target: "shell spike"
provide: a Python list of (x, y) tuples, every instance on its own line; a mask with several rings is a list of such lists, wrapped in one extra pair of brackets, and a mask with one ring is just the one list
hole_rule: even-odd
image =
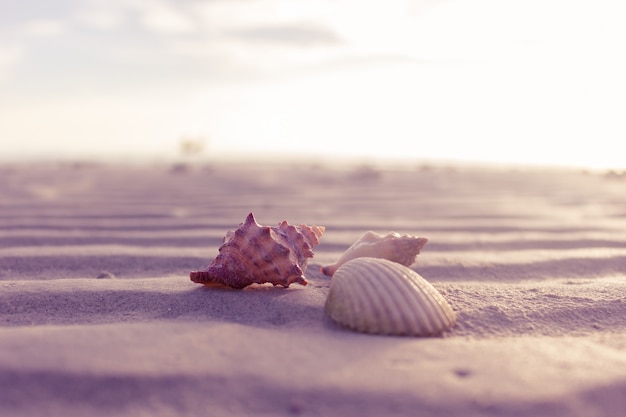
[(250, 212), (246, 218), (244, 223), (242, 224), (247, 225), (255, 225), (260, 226), (256, 221), (253, 212)]

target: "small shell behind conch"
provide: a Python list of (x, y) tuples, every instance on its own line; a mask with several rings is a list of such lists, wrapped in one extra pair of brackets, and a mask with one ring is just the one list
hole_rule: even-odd
[(408, 235), (402, 235), (392, 232), (384, 236), (371, 231), (369, 231), (364, 234), (344, 252), (337, 262), (331, 265), (324, 266), (320, 269), (324, 274), (332, 276), (341, 265), (350, 260), (360, 257), (365, 257), (382, 258), (408, 266), (414, 263), (417, 255), (428, 241), (426, 238)]
[(257, 223), (252, 212), (235, 231), (229, 231), (224, 238), (224, 243), (219, 249), (219, 254), (207, 268), (203, 270), (190, 272), (190, 277), (193, 282), (209, 285), (218, 284), (240, 289), (254, 283), (269, 283), (286, 287), (295, 282), (303, 285), (307, 284), (304, 274), (309, 258), (314, 256), (312, 248), (319, 243), (319, 239), (325, 230), (324, 226), (290, 225), (285, 220), (276, 227), (262, 226)]
[(414, 271), (402, 265), (384, 259), (361, 257), (350, 261), (342, 265), (333, 276), (328, 297), (325, 304), (325, 310), (332, 320), (343, 326), (359, 332), (392, 335), (429, 336), (438, 335), (452, 327), (456, 319), (456, 315), (446, 300), (433, 286)]

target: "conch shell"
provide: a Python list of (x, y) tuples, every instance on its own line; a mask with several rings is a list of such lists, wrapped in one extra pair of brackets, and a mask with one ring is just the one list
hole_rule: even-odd
[(347, 262), (338, 269), (333, 277), (324, 310), (332, 320), (343, 326), (359, 332), (390, 335), (427, 336), (439, 335), (453, 326), (457, 317), (455, 313), (439, 291), (413, 270), (398, 263), (378, 258), (361, 257)]
[(350, 260), (360, 257), (370, 257), (386, 259), (403, 265), (408, 266), (414, 263), (417, 255), (428, 241), (426, 238), (408, 235), (403, 235), (393, 232), (383, 236), (372, 231), (368, 231), (361, 236), (355, 243), (346, 250), (336, 263), (322, 267), (321, 270), (326, 275), (332, 276), (341, 265)]
[(321, 226), (291, 225), (284, 221), (276, 227), (262, 226), (257, 223), (252, 212), (235, 231), (227, 232), (223, 244), (219, 249), (219, 254), (205, 270), (191, 272), (190, 277), (193, 282), (209, 285), (216, 283), (239, 289), (243, 288), (253, 283), (270, 283), (286, 287), (295, 282), (303, 285), (307, 284), (304, 274), (309, 258), (314, 257), (313, 246), (319, 244), (319, 240), (326, 228)]

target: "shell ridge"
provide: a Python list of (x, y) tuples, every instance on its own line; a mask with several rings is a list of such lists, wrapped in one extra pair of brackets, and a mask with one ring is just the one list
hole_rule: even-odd
[(424, 332), (430, 334), (436, 333), (438, 326), (433, 324), (431, 320), (434, 314), (433, 306), (430, 302), (429, 297), (423, 292), (423, 284), (420, 280), (416, 279), (415, 273), (411, 269), (406, 271), (402, 271), (404, 278), (401, 282), (406, 291), (406, 293), (411, 299), (410, 303), (414, 305), (415, 313), (415, 321), (421, 332)]
[(434, 297), (433, 302), (436, 302), (438, 310), (440, 313), (439, 318), (443, 322), (445, 326), (449, 327), (453, 326), (456, 320), (456, 315), (440, 292), (438, 291), (435, 293), (439, 296), (435, 298)]
[[(404, 288), (400, 288), (402, 281), (398, 282), (390, 280), (386, 280), (387, 285), (384, 287), (389, 293), (390, 299), (388, 299), (391, 309), (391, 313), (393, 325), (399, 333), (408, 334), (412, 331), (416, 331), (416, 313), (412, 305), (413, 301), (410, 292)], [(372, 262), (371, 264), (381, 269), (384, 275), (394, 271), (392, 271), (394, 265), (384, 263)], [(379, 278), (382, 282), (384, 279)]]
[(419, 297), (419, 304), (421, 311), (420, 321), (425, 331), (429, 334), (435, 334), (439, 333), (438, 329), (442, 327), (443, 323), (440, 319), (440, 314), (438, 314), (438, 310), (439, 310), (433, 302), (430, 292), (425, 290), (422, 281), (413, 279), (416, 277), (411, 277), (413, 280), (412, 284), (417, 297)]
[(350, 290), (352, 286), (352, 277), (348, 276), (343, 277), (340, 273), (339, 276), (335, 277), (331, 283), (331, 287), (325, 305), (326, 310), (334, 321), (354, 330), (358, 330), (356, 323), (357, 319), (356, 315), (358, 311), (357, 298), (354, 292)]
[(353, 275), (347, 274), (337, 277), (336, 284), (342, 287), (349, 295), (351, 308), (347, 310), (349, 312), (348, 319), (348, 327), (358, 331), (369, 333), (375, 333), (376, 329), (372, 327), (371, 322), (375, 322), (375, 317), (372, 317), (372, 311), (371, 307), (375, 310), (374, 315), (378, 314), (377, 309), (372, 303), (370, 299), (370, 295), (360, 282), (365, 279), (363, 272), (368, 272), (357, 266), (356, 270), (357, 274)]
[[(355, 329), (365, 331), (369, 333), (375, 332), (377, 328), (372, 328), (371, 322), (375, 322), (372, 318), (372, 314), (375, 316), (380, 314), (378, 308), (366, 286), (362, 285), (355, 279), (351, 279), (354, 283), (354, 289), (353, 304), (357, 307), (354, 311), (354, 321)], [(357, 271), (363, 280), (367, 280), (367, 272), (362, 268), (358, 268)]]
[(448, 313), (447, 302), (432, 284), (416, 273), (413, 278), (418, 284), (419, 289), (425, 302), (427, 302), (429, 307), (430, 307), (428, 316), (432, 325), (437, 328), (448, 326), (452, 324)]
[[(367, 297), (367, 301), (373, 308), (372, 312), (374, 317), (370, 317), (370, 322), (369, 326), (372, 327), (373, 332), (386, 332), (389, 327), (394, 325), (392, 316), (394, 315), (393, 306), (389, 305), (389, 299), (385, 291), (385, 285), (376, 275), (375, 271), (367, 265), (359, 265), (364, 282), (360, 286)], [(376, 318), (380, 319), (377, 322)]]
[(425, 333), (430, 334), (432, 329), (431, 329), (426, 321), (425, 317), (428, 313), (427, 309), (425, 309), (423, 297), (422, 295), (410, 280), (411, 276), (404, 268), (404, 266), (397, 264), (388, 265), (390, 269), (395, 269), (398, 273), (402, 274), (402, 279), (398, 280), (403, 290), (401, 293), (408, 311), (410, 312), (410, 324), (413, 331), (420, 333)]
[(445, 327), (446, 322), (444, 319), (438, 297), (440, 296), (437, 291), (433, 292), (432, 284), (426, 280), (414, 271), (408, 275), (407, 284), (412, 286), (420, 300), (419, 304), (422, 309), (422, 322), (424, 326), (430, 334), (437, 334), (441, 332), (438, 329)]
[[(389, 285), (389, 287), (393, 289), (396, 301), (399, 309), (408, 314), (399, 314), (405, 326), (405, 332), (422, 332), (424, 331), (421, 317), (423, 313), (422, 308), (421, 301), (412, 290), (411, 286), (406, 279), (394, 281), (394, 285)], [(385, 269), (387, 273), (397, 273), (399, 268), (396, 268), (396, 264), (390, 263), (380, 263), (381, 267)]]

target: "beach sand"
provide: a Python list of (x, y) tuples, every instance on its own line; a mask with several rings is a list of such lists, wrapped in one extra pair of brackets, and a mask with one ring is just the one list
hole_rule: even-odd
[[(579, 170), (430, 165), (397, 168), (368, 166), (205, 164), (153, 164), (44, 163), (0, 165), (0, 416), (25, 416), (619, 416), (626, 408), (626, 177)], [(412, 268), (435, 286), (458, 314), (457, 325), (441, 337), (427, 338), (375, 336), (356, 333), (338, 327), (323, 313), (331, 279), (320, 273), (320, 266), (334, 262), (352, 242), (367, 230), (415, 234), (430, 239)], [(190, 282), (189, 272), (206, 266), (214, 258), (226, 232), (237, 227), (251, 211), (262, 225), (274, 225), (283, 220), (327, 227), (306, 272), (309, 285), (285, 288), (262, 285), (239, 290), (209, 288)]]

